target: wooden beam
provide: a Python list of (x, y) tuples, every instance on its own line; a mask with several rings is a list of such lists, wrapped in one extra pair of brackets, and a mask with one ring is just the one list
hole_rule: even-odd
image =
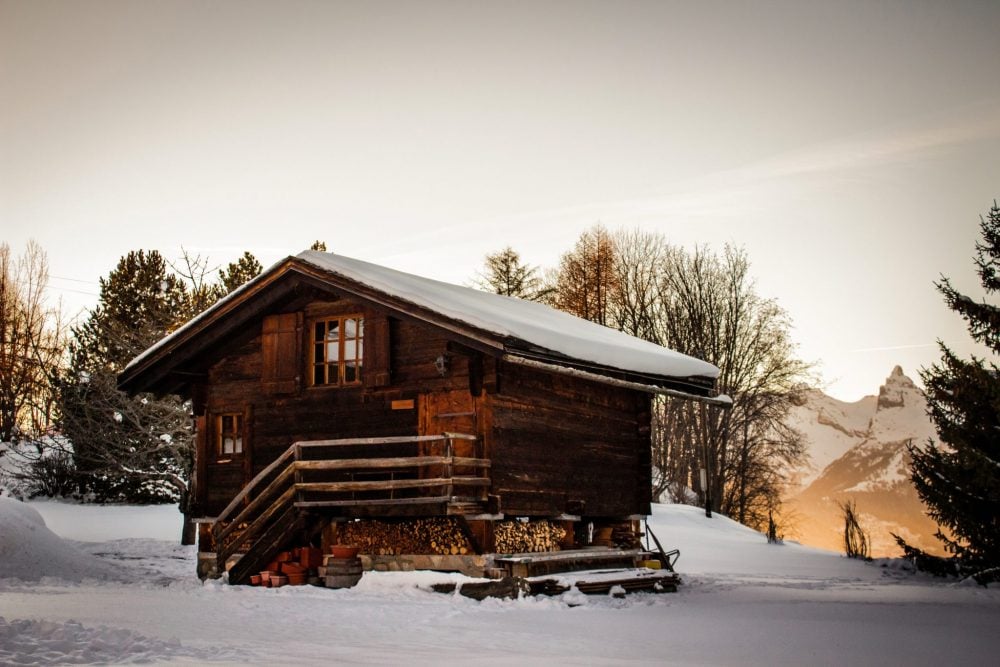
[(504, 362), (528, 367), (547, 372), (560, 374), (618, 387), (649, 393), (664, 395), (702, 403), (725, 409), (732, 409), (732, 399), (726, 395), (720, 395), (716, 397), (701, 396), (656, 385), (624, 380), (568, 366), (543, 362), (507, 353), (502, 358)]

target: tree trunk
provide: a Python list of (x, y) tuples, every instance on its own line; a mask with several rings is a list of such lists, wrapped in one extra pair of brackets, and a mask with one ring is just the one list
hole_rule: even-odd
[(196, 544), (197, 533), (196, 526), (191, 520), (191, 496), (189, 492), (185, 490), (180, 497), (179, 508), (183, 516), (183, 521), (181, 537), (181, 545), (188, 546)]

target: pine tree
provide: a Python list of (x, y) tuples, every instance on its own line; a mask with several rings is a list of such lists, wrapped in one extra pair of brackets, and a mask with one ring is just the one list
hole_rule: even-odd
[(481, 289), (503, 295), (534, 301), (543, 301), (553, 289), (545, 287), (537, 268), (523, 263), (518, 253), (509, 246), (500, 251), (487, 255), (484, 262), (485, 270), (476, 281), (476, 285)]
[(62, 432), (73, 445), (72, 457), (82, 475), (81, 490), (92, 494), (99, 500), (146, 502), (185, 499), (191, 464), (191, 420), (184, 406), (173, 396), (160, 399), (145, 395), (130, 398), (116, 388), (117, 376), (130, 360), (178, 326), (186, 316), (189, 299), (182, 281), (167, 270), (167, 263), (157, 251), (138, 251), (121, 258), (115, 270), (100, 281), (99, 302), (86, 321), (73, 329), (68, 368), (58, 383)]
[(230, 263), (225, 269), (220, 270), (220, 282), (224, 290), (224, 294), (229, 294), (250, 280), (262, 273), (263, 267), (253, 254), (246, 250), (243, 255), (234, 262)]
[[(939, 343), (943, 355), (940, 362), (922, 371), (929, 411), (941, 443), (910, 444), (911, 478), (921, 499), (940, 528), (936, 536), (953, 557), (959, 573), (983, 583), (1000, 580), (1000, 367), (981, 358), (960, 359), (944, 343)], [(989, 348), (995, 354), (1000, 354), (1000, 308), (985, 301), (978, 302), (956, 290), (946, 277), (935, 285), (950, 308), (962, 316), (973, 339)], [(990, 296), (1000, 290), (1000, 210), (995, 201), (986, 218), (981, 219), (982, 242), (976, 244), (976, 267), (983, 287)], [(896, 538), (908, 555), (925, 563), (934, 560)]]

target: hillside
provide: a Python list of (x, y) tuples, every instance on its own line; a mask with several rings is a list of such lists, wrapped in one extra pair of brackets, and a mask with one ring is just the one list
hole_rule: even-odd
[(934, 427), (926, 415), (926, 403), (920, 391), (897, 365), (882, 386), (877, 397), (870, 396), (853, 403), (844, 403), (815, 390), (806, 391), (804, 402), (793, 410), (791, 423), (806, 436), (811, 460), (792, 476), (798, 483), (790, 491), (786, 499), (794, 521), (794, 533), (803, 543), (835, 550), (842, 549), (843, 520), (837, 503), (852, 499), (861, 513), (863, 526), (870, 532), (874, 556), (896, 555), (900, 551), (889, 533), (901, 534), (912, 543), (934, 552), (940, 552), (940, 545), (933, 537), (936, 527), (927, 517), (909, 479), (906, 445), (911, 439), (919, 443), (935, 437)]

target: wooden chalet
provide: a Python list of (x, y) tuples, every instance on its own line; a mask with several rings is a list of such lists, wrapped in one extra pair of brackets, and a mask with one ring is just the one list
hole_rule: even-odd
[(376, 566), (395, 568), (404, 557), (411, 566), (473, 571), (491, 566), (487, 556), (606, 544), (651, 511), (650, 417), (653, 393), (714, 403), (728, 400), (714, 395), (715, 366), (541, 305), (426, 279), (334, 254), (308, 251), (281, 261), (137, 357), (119, 377), (119, 387), (130, 393), (178, 394), (192, 400), (197, 437), (193, 482), (194, 520), (199, 523), (200, 574), (230, 566), (230, 583), (243, 583), (286, 548), (356, 543)]

